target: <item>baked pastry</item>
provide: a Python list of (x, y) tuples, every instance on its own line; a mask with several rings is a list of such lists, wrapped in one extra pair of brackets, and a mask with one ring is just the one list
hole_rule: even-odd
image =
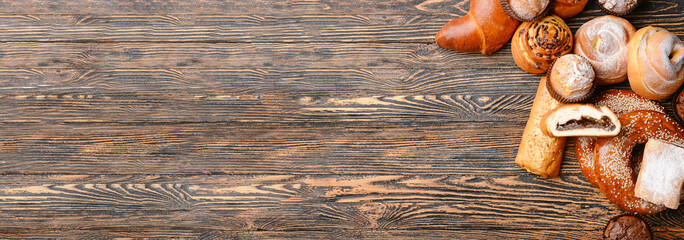
[(583, 136), (610, 137), (618, 135), (621, 127), (617, 117), (609, 108), (604, 106), (599, 109), (592, 105), (574, 104), (568, 104), (557, 108), (545, 115), (540, 122), (540, 128), (545, 134), (556, 137), (574, 137)]
[(518, 66), (525, 71), (532, 73), (545, 73), (555, 59), (572, 51), (573, 41), (572, 33), (569, 28), (562, 19), (554, 15), (549, 15), (537, 21), (531, 22), (525, 22), (521, 24), (516, 31), (511, 41), (513, 58)]
[(663, 141), (655, 139), (649, 139), (645, 146), (642, 163), (636, 183), (635, 190), (635, 195), (640, 198), (655, 204), (661, 204), (672, 209), (677, 209), (681, 198), (681, 192), (684, 181), (684, 147), (673, 145)]
[(551, 13), (556, 15), (564, 19), (570, 18), (580, 13), (584, 8), (589, 0), (551, 0)]
[(508, 15), (517, 20), (524, 22), (534, 21), (539, 19), (545, 16), (548, 12), (551, 0), (500, 0), (501, 7)]
[(636, 31), (632, 24), (622, 18), (609, 15), (606, 15), (601, 17), (595, 18), (585, 23), (579, 28), (575, 34), (575, 38), (574, 53), (585, 57), (592, 65), (596, 74), (597, 84), (602, 85), (619, 83), (627, 79), (627, 51), (629, 41)]
[(436, 43), (441, 47), (457, 51), (468, 52), (480, 52), (485, 55), (490, 54), (498, 50), (508, 42), (519, 24), (517, 20), (513, 19), (503, 12), (498, 0), (471, 0), (469, 13), (460, 18), (452, 20), (443, 26), (436, 36)]
[(684, 124), (684, 88), (682, 88), (673, 98), (673, 103), (672, 103), (674, 114), (676, 118), (680, 123), (680, 124)]
[(621, 133), (617, 137), (607, 138), (598, 138), (596, 143), (595, 156), (595, 170), (599, 187), (609, 200), (625, 211), (640, 214), (653, 214), (662, 211), (665, 206), (651, 203), (635, 196), (635, 184), (634, 171), (630, 165), (632, 151), (637, 144), (644, 144), (650, 139), (657, 139), (680, 146), (684, 146), (684, 129), (666, 114), (653, 111), (633, 111), (619, 117), (622, 127)]
[(553, 177), (558, 175), (560, 168), (563, 152), (565, 146), (566, 138), (560, 138), (549, 136), (543, 133), (539, 127), (539, 123), (544, 115), (562, 104), (551, 97), (546, 89), (546, 77), (542, 77), (533, 104), (530, 115), (525, 128), (515, 161), (517, 165), (525, 169), (529, 172), (545, 177)]
[(608, 240), (649, 240), (653, 239), (652, 232), (649, 225), (640, 218), (636, 216), (630, 215), (620, 215), (610, 219), (603, 231), (603, 239)]
[[(589, 102), (592, 103), (597, 107), (601, 107), (605, 106), (611, 109), (618, 117), (629, 112), (640, 110), (648, 110), (665, 113), (665, 108), (657, 102), (642, 97), (630, 90), (624, 90), (610, 89), (599, 94)], [(597, 137), (578, 137), (575, 141), (575, 151), (581, 171), (589, 183), (597, 187), (598, 187), (594, 162), (594, 153)]]
[(641, 0), (597, 0), (599, 7), (605, 12), (609, 14), (617, 16), (621, 16), (626, 15), (633, 11), (639, 4)]
[(684, 82), (684, 44), (677, 36), (662, 28), (649, 26), (638, 30), (629, 42), (628, 53), (628, 76), (630, 85), (635, 92), (649, 99), (658, 100), (665, 99), (674, 93), (681, 87)]
[(571, 103), (584, 101), (590, 97), (594, 90), (596, 85), (594, 82), (595, 78), (595, 74), (593, 68), (589, 62), (581, 56), (573, 54), (567, 54), (556, 59), (547, 73), (547, 88), (552, 97), (557, 100), (564, 103)]

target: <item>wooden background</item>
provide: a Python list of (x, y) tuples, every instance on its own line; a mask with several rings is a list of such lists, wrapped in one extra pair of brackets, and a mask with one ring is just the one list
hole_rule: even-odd
[[(569, 143), (559, 178), (543, 179), (527, 173), (513, 162), (540, 76), (522, 72), (513, 62), (509, 45), (493, 55), (463, 54), (437, 48), (433, 37), (444, 23), (467, 12), (469, 0), (146, 0), (0, 0), (0, 238), (60, 238), (171, 237), (213, 239), (314, 238), (338, 239), (431, 238), (493, 239), (498, 238), (598, 239), (607, 219), (622, 213), (583, 178)], [(684, 4), (679, 0), (649, 0), (627, 17), (638, 29), (650, 24), (666, 28), (684, 39)], [(684, 238), (684, 207), (647, 217), (659, 238)], [(603, 14), (592, 0), (584, 13), (567, 22), (574, 32), (583, 22)]]

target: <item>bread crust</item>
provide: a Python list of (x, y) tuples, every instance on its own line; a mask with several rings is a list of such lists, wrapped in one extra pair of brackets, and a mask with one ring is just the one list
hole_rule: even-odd
[(544, 115), (562, 104), (551, 97), (546, 89), (546, 77), (542, 77), (533, 104), (530, 115), (523, 133), (522, 139), (516, 156), (515, 163), (529, 172), (544, 177), (556, 177), (559, 173), (564, 148), (566, 142), (566, 138), (560, 138), (549, 136), (543, 133), (539, 126), (540, 121)]
[(575, 16), (581, 12), (585, 7), (589, 0), (551, 0), (551, 13), (559, 16), (564, 19), (568, 19)]
[(512, 49), (512, 54), (515, 62), (521, 69), (530, 73), (545, 73), (555, 59), (572, 51), (573, 43), (572, 32), (563, 20), (559, 17), (555, 15), (549, 15), (538, 21), (521, 23), (515, 33), (511, 41)]
[(634, 111), (618, 117), (623, 126), (620, 135), (610, 138), (598, 138), (594, 152), (595, 156), (595, 169), (599, 187), (609, 200), (625, 211), (640, 214), (653, 214), (665, 210), (664, 206), (651, 203), (635, 196), (635, 181), (630, 163), (633, 148), (638, 144), (646, 143), (650, 139), (662, 140), (680, 146), (684, 146), (684, 129), (666, 114), (653, 111)]
[[(665, 113), (664, 107), (655, 101), (649, 100), (640, 96), (631, 90), (624, 90), (612, 89), (601, 92), (589, 102), (597, 107), (608, 106), (618, 117), (629, 112), (640, 110), (650, 110)], [(575, 141), (575, 152), (582, 172), (588, 182), (597, 187), (598, 187), (594, 161), (594, 153), (597, 137), (578, 137)]]
[(609, 15), (606, 15), (601, 17), (595, 18), (583, 24), (576, 32), (575, 37), (574, 53), (585, 57), (592, 65), (596, 73), (596, 78), (599, 85), (615, 84), (623, 81), (627, 79), (627, 54), (629, 41), (636, 31), (632, 24), (628, 21), (622, 18)]
[(654, 100), (659, 100), (667, 98), (678, 90), (684, 82), (684, 44), (677, 36), (662, 28), (648, 26), (638, 30), (630, 40), (628, 48), (628, 78), (632, 89), (641, 96)]
[(485, 55), (490, 54), (498, 50), (506, 44), (513, 34), (520, 22), (512, 18), (503, 12), (498, 0), (471, 0), (469, 13), (460, 18), (454, 19), (444, 25), (436, 35), (435, 39), (438, 46), (452, 50), (464, 52), (480, 52)]

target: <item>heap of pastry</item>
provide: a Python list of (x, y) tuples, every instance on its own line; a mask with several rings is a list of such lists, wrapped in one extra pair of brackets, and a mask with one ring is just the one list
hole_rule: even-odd
[[(435, 38), (438, 45), (452, 50), (490, 54), (498, 50), (510, 39), (513, 60), (522, 70), (532, 73), (543, 73), (515, 161), (517, 165), (532, 173), (545, 177), (558, 176), (567, 137), (575, 138), (575, 150), (582, 172), (589, 182), (600, 189), (610, 201), (627, 212), (642, 214), (653, 214), (668, 208), (677, 208), (682, 197), (682, 185), (684, 181), (684, 129), (675, 119), (684, 119), (684, 90), (679, 90), (684, 82), (684, 44), (677, 36), (662, 28), (648, 26), (637, 30), (625, 19), (618, 17), (629, 13), (639, 4), (640, 0), (596, 0), (602, 10), (610, 14), (587, 21), (573, 34), (563, 19), (570, 18), (581, 12), (588, 0), (472, 0), (469, 13), (444, 25)], [(608, 90), (595, 94), (597, 87), (620, 83), (628, 80), (632, 90)], [(671, 118), (659, 101), (673, 96), (675, 118)], [(635, 146), (645, 144), (643, 153), (633, 153)]]

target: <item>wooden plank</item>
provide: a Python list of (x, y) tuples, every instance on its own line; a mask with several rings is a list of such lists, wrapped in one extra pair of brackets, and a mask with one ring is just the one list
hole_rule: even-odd
[[(176, 15), (172, 16), (162, 15), (77, 15), (48, 14), (44, 15), (0, 15), (0, 41), (7, 42), (25, 41), (38, 42), (171, 42), (178, 43), (201, 42), (238, 43), (298, 43), (321, 42), (364, 43), (433, 43), (435, 34), (442, 26), (454, 17), (446, 15)], [(659, 14), (650, 12), (631, 15), (627, 18), (638, 28), (650, 25), (665, 28), (679, 36), (684, 36), (684, 16), (680, 12)], [(596, 10), (593, 15), (575, 18), (567, 23), (574, 30), (591, 18), (605, 14)]]
[[(100, 239), (129, 238), (137, 239), (142, 238), (221, 239), (339, 239), (414, 239), (418, 238), (433, 239), (480, 239), (484, 240), (497, 239), (601, 239), (601, 230), (548, 230), (544, 229), (534, 230), (480, 230), (460, 229), (456, 231), (450, 230), (343, 230), (321, 231), (234, 231), (203, 229), (160, 228), (155, 229), (122, 230), (114, 228), (110, 229), (82, 230), (72, 230), (62, 229), (58, 230), (32, 231), (17, 229), (5, 229), (0, 232), (0, 237), (15, 239), (32, 239), (61, 238), (68, 236), (75, 238), (95, 238)], [(654, 236), (658, 239), (680, 239), (683, 232), (655, 231)]]
[(171, 92), (160, 95), (129, 93), (58, 93), (31, 93), (0, 94), (0, 123), (180, 123), (196, 123), (209, 122), (275, 124), (289, 125), (316, 124), (343, 124), (353, 122), (372, 122), (381, 121), (387, 123), (408, 124), (471, 121), (511, 121), (517, 123), (527, 120), (523, 116), (527, 116), (534, 96), (522, 95), (437, 95), (346, 97), (297, 97), (273, 95), (232, 95), (228, 94), (214, 95), (175, 95)]
[[(254, 174), (258, 173), (341, 174), (380, 173), (508, 175), (524, 174), (524, 170), (516, 166), (513, 161), (525, 122), (457, 122), (433, 124), (388, 124), (378, 121), (377, 123), (321, 124), (305, 123), (301, 124), (217, 123), (156, 124), (140, 123), (119, 125), (110, 123), (94, 124), (17, 124), (7, 123), (0, 125), (0, 152), (4, 153), (0, 166), (0, 173), (7, 174), (99, 173), (122, 174), (188, 174), (207, 173)], [(571, 159), (564, 162), (563, 174), (580, 174), (576, 161)]]
[(355, 0), (351, 1), (339, 0), (254, 0), (250, 1), (228, 0), (219, 1), (215, 0), (205, 0), (187, 1), (177, 0), (155, 1), (136, 0), (124, 1), (89, 0), (30, 0), (21, 3), (10, 1), (0, 2), (0, 13), (25, 13), (42, 14), (51, 13), (74, 14), (128, 14), (132, 13), (143, 14), (202, 14), (207, 15), (232, 13), (247, 14), (291, 14), (332, 13), (387, 13), (396, 14), (419, 13), (443, 13), (447, 8), (451, 11), (461, 10), (467, 6), (468, 0), (435, 1), (419, 2), (407, 0)]
[[(622, 213), (595, 188), (582, 179), (568, 175), (560, 179), (542, 179), (529, 174), (520, 174), (516, 176), (472, 176), (467, 174), (446, 176), (366, 175), (345, 176), (331, 175), (299, 176), (295, 175), (151, 176), (122, 175), (116, 176), (87, 175), (9, 176), (0, 187), (0, 206), (3, 210), (0, 222), (5, 230), (26, 231), (38, 230), (99, 229), (132, 232), (147, 229), (175, 229), (201, 231), (213, 230), (226, 231), (280, 231), (379, 230), (490, 230), (508, 232), (523, 230), (537, 230), (600, 231), (610, 217)], [(647, 217), (654, 230), (684, 233), (680, 227), (684, 222), (681, 209), (667, 211)]]
[(271, 95), (290, 96), (295, 98), (308, 97), (347, 97), (409, 95), (482, 95), (486, 96), (499, 95), (522, 95), (533, 94), (541, 76), (529, 74), (518, 69), (466, 69), (455, 71), (444, 69), (320, 69), (313, 68), (299, 69), (290, 68), (284, 69), (265, 68), (252, 69), (82, 69), (0, 69), (0, 94), (29, 94), (39, 92), (46, 94), (108, 94), (128, 93), (156, 95), (179, 94), (191, 96), (206, 95)]
[(198, 69), (221, 68), (304, 68), (381, 68), (424, 69), (439, 68), (448, 69), (517, 68), (510, 54), (510, 44), (501, 50), (501, 54), (487, 55), (461, 53), (440, 48), (435, 44), (409, 43), (366, 43), (360, 44), (338, 43), (294, 43), (290, 44), (268, 43), (56, 43), (10, 42), (1, 44), (0, 67), (7, 69), (15, 68), (46, 69), (76, 69), (117, 68), (124, 69), (169, 68), (182, 69), (187, 68)]
[[(188, 1), (176, 0), (154, 1), (138, 0), (118, 1), (96, 0), (26, 0), (21, 2), (13, 1), (0, 1), (0, 13), (25, 14), (101, 14), (202, 14), (206, 15), (225, 14), (313, 14), (333, 13), (362, 14), (451, 14), (459, 16), (465, 15), (469, 7), (469, 0), (441, 0), (423, 1), (401, 0), (254, 0), (250, 1), (228, 0), (202, 0)], [(649, 13), (655, 15), (665, 12), (681, 12), (682, 6), (677, 1), (657, 0), (650, 0), (640, 4), (639, 8), (632, 14)], [(584, 11), (594, 13), (598, 8), (594, 2), (590, 2)]]

